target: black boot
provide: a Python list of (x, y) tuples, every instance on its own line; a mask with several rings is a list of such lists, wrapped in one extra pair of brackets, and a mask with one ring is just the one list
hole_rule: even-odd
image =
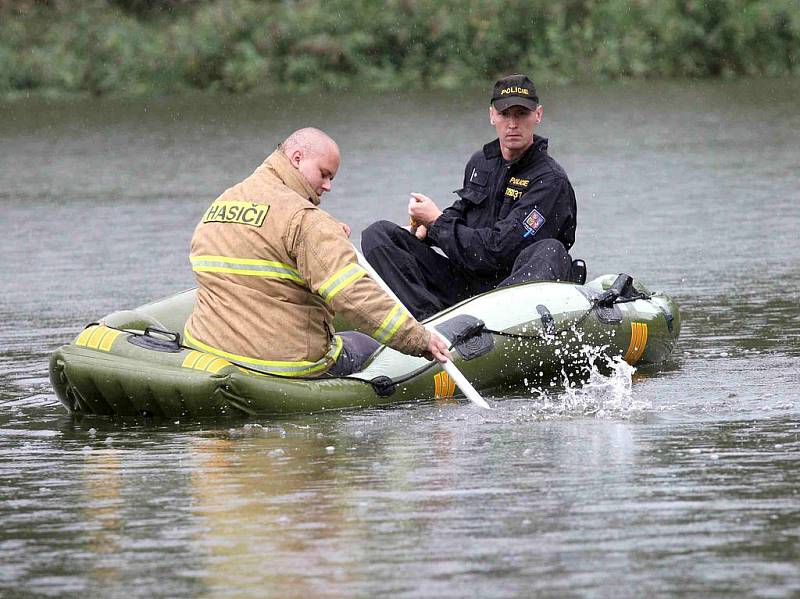
[(571, 269), (571, 273), (570, 280), (574, 283), (582, 286), (585, 282), (587, 277), (587, 272), (586, 263), (581, 259), (576, 259), (572, 261)]

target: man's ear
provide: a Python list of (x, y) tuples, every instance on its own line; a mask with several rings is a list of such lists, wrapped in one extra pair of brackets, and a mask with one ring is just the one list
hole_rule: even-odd
[(495, 124), (494, 116), (493, 113), (493, 109), (491, 105), (489, 108), (489, 120), (490, 124), (494, 126)]
[(542, 120), (543, 116), (543, 107), (544, 106), (540, 105), (536, 108), (535, 112), (536, 116), (536, 124), (540, 124)]
[(298, 148), (291, 153), (289, 157), (290, 161), (295, 168), (298, 168), (301, 160), (303, 158), (303, 154), (302, 150)]

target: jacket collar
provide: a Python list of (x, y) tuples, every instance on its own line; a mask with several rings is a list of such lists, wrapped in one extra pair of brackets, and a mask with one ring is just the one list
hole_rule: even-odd
[[(533, 144), (518, 158), (511, 163), (526, 164), (533, 161), (539, 152), (546, 152), (548, 145), (548, 139), (534, 135)], [(496, 139), (491, 142), (487, 143), (483, 148), (484, 157), (488, 160), (490, 160), (502, 157), (499, 141), (499, 139)]]
[(264, 162), (257, 170), (256, 173), (264, 169), (272, 172), (276, 176), (290, 189), (306, 199), (316, 206), (320, 203), (320, 198), (312, 188), (300, 171), (295, 168), (279, 146)]

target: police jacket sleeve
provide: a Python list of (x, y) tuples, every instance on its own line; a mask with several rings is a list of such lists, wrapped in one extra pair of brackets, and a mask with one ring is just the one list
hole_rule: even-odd
[[(467, 226), (463, 212), (446, 209), (428, 230), (428, 238), (445, 252), (449, 258), (461, 268), (482, 275), (491, 275), (498, 271), (509, 270), (519, 254), (523, 249), (538, 240), (552, 238), (558, 239), (569, 249), (574, 242), (575, 220), (575, 204), (574, 191), (566, 178), (553, 174), (539, 179), (531, 188), (512, 204), (506, 216), (498, 220), (491, 227), (477, 228)], [(495, 201), (491, 198), (483, 198), (483, 202)], [(505, 202), (513, 201), (506, 197)]]
[(426, 352), (430, 333), (373, 281), (359, 264), (352, 245), (344, 234), (339, 223), (321, 210), (303, 210), (297, 217), (297, 234), (290, 252), (296, 258), (298, 270), (310, 289), (337, 312), (342, 312), (356, 328), (365, 332), (380, 342), (404, 353), (420, 356)]
[[(445, 208), (443, 211), (443, 215), (447, 215), (445, 220), (455, 220), (459, 219), (463, 216), (466, 206), (467, 201), (463, 199), (459, 199), (453, 203), (450, 207)], [(473, 160), (470, 160), (465, 167), (465, 171), (462, 188), (465, 188), (469, 180), (469, 174), (472, 170), (472, 166)], [(427, 243), (432, 241), (429, 235), (426, 238)]]

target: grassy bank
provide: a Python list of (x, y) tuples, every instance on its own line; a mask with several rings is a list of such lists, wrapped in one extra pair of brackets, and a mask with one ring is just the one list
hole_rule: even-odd
[(190, 89), (226, 90), (232, 92), (323, 87), (338, 89), (420, 87), (456, 88), (467, 81), (486, 81), (503, 72), (529, 71), (539, 80), (586, 80), (631, 77), (717, 77), (800, 74), (800, 4), (795, 0), (571, 0), (563, 2), (534, 2), (530, 0), (283, 0), (273, 1), (231, 0), (223, 2), (196, 0), (0, 0), (0, 94), (38, 93), (161, 94)]

